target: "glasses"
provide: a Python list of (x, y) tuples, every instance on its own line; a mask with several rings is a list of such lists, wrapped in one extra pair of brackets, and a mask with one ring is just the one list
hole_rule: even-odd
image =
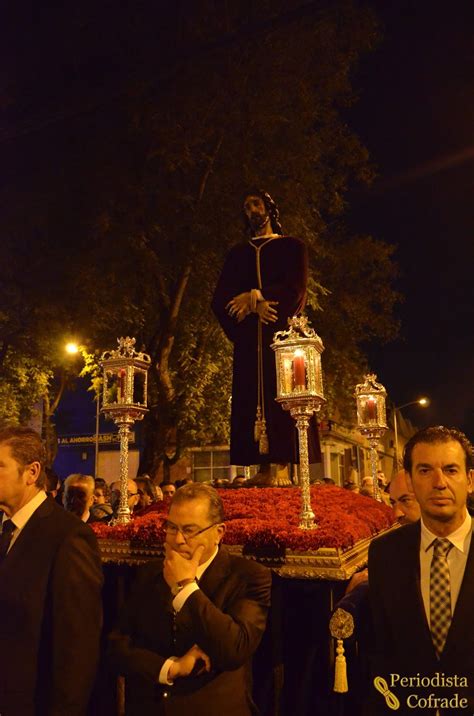
[(172, 536), (176, 536), (179, 531), (186, 541), (190, 539), (194, 538), (220, 523), (213, 523), (201, 529), (192, 526), (181, 528), (169, 521), (164, 521), (164, 529), (166, 534)]

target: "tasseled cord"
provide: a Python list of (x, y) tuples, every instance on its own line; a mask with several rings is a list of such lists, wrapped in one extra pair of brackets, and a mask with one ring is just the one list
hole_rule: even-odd
[(336, 651), (337, 655), (335, 661), (335, 674), (333, 691), (337, 693), (348, 693), (347, 668), (346, 659), (344, 654), (343, 639), (337, 639), (337, 646)]
[(342, 608), (337, 608), (330, 619), (329, 628), (332, 637), (337, 640), (335, 664), (335, 674), (333, 691), (337, 693), (348, 693), (347, 665), (344, 652), (343, 639), (350, 637), (354, 631), (354, 623), (353, 616), (347, 611)]

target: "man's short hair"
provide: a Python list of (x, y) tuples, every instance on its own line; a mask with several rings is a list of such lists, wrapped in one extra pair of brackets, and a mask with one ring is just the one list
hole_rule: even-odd
[(36, 482), (38, 488), (44, 489), (46, 484), (46, 475), (45, 471), (46, 455), (45, 448), (40, 435), (35, 431), (30, 428), (21, 426), (7, 426), (0, 429), (0, 444), (9, 445), (13, 458), (24, 468), (28, 465), (34, 462), (39, 462), (41, 467), (40, 473)]
[(472, 469), (473, 465), (473, 447), (466, 435), (462, 432), (455, 428), (447, 428), (443, 426), (433, 426), (420, 430), (411, 437), (404, 447), (403, 460), (403, 467), (410, 475), (412, 470), (412, 456), (415, 445), (422, 443), (444, 443), (452, 441), (457, 441), (461, 446), (465, 454), (466, 470)]
[(171, 505), (180, 504), (186, 501), (197, 499), (204, 499), (208, 500), (209, 508), (209, 517), (213, 523), (220, 523), (224, 521), (224, 511), (222, 502), (220, 496), (214, 488), (208, 485), (197, 483), (190, 483), (181, 487), (176, 491), (171, 500)]
[(95, 485), (95, 479), (91, 476), (78, 473), (75, 473), (70, 475), (65, 479), (64, 484), (64, 494), (66, 494), (68, 490), (71, 486), (82, 486), (87, 492), (89, 497), (94, 493)]

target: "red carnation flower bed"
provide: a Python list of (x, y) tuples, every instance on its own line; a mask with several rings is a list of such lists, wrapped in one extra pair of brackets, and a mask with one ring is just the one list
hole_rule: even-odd
[[(308, 531), (300, 530), (298, 526), (301, 503), (300, 490), (295, 488), (262, 488), (222, 489), (218, 490), (224, 505), (226, 520), (225, 544), (240, 545), (248, 552), (260, 551), (281, 552), (287, 549), (294, 551), (314, 551), (322, 547), (348, 549), (361, 539), (367, 538), (391, 526), (394, 521), (392, 510), (384, 504), (335, 486), (320, 485), (311, 487), (311, 503), (319, 529)], [(162, 523), (167, 514), (168, 503), (158, 502), (155, 510), (142, 517), (135, 517), (129, 525), (112, 527), (98, 523), (91, 524), (98, 538), (122, 541), (126, 540), (145, 547), (155, 547), (164, 541)]]

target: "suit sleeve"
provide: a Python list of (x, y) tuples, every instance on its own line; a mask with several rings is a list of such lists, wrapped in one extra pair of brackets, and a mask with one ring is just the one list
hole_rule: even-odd
[(85, 713), (98, 665), (102, 619), (101, 591), (103, 582), (101, 561), (96, 539), (90, 528), (80, 524), (79, 529), (66, 536), (58, 551), (51, 578), (51, 600), (53, 649), (51, 707), (48, 716), (78, 716)]
[(138, 643), (133, 636), (136, 631), (135, 625), (136, 615), (140, 615), (143, 605), (143, 594), (148, 592), (149, 578), (149, 571), (146, 566), (139, 570), (130, 594), (120, 612), (118, 626), (110, 634), (108, 638), (108, 657), (113, 668), (119, 673), (125, 676), (140, 676), (151, 682), (156, 683), (165, 660), (170, 654), (162, 655)]
[(390, 653), (392, 648), (392, 640), (389, 626), (390, 619), (386, 612), (386, 603), (385, 594), (388, 587), (386, 580), (388, 565), (386, 551), (384, 552), (382, 541), (376, 539), (370, 544), (368, 565), (369, 577), (369, 588), (370, 606), (373, 628), (373, 640), (370, 650), (370, 655), (373, 673), (381, 675), (387, 672), (385, 654)]
[(241, 667), (255, 652), (265, 629), (267, 615), (270, 604), (271, 572), (260, 565), (249, 563), (246, 569), (242, 571), (234, 587), (234, 597), (224, 612), (219, 609), (200, 589), (192, 593), (177, 617), (177, 622), (184, 622), (193, 633), (192, 640), (199, 645), (210, 658), (213, 669), (221, 670), (231, 670)]

